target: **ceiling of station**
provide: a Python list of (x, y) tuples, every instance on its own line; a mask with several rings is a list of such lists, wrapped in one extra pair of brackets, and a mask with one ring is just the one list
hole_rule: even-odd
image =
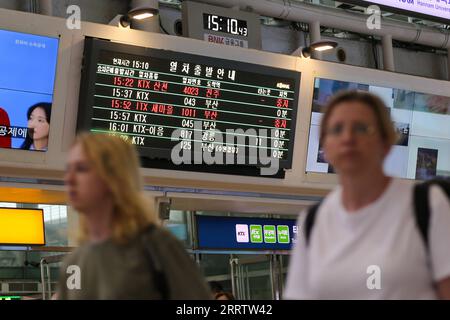
[[(415, 24), (435, 28), (442, 30), (450, 30), (450, 25), (446, 25), (442, 23), (438, 22), (430, 21), (415, 17), (411, 17), (406, 14), (400, 14), (382, 10), (382, 14), (383, 18), (393, 20), (412, 23)], [(289, 0), (292, 2), (302, 2), (314, 5), (331, 8), (338, 10), (350, 12), (364, 13), (366, 8), (361, 6), (356, 5), (332, 0)], [(182, 0), (159, 0), (160, 4), (175, 7), (180, 7)]]

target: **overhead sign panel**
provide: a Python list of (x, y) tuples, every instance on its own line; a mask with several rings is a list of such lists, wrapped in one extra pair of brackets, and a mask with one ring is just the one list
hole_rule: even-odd
[(27, 209), (5, 208), (0, 208), (0, 245), (45, 245), (45, 239), (43, 209)]

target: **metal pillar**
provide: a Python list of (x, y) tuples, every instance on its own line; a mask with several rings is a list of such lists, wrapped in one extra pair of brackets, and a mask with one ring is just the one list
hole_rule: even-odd
[[(320, 22), (319, 21), (315, 21), (309, 24), (310, 40), (310, 44), (312, 44), (321, 40), (320, 26)], [(322, 58), (322, 53), (313, 51), (311, 54), (311, 57), (315, 59), (321, 60)]]
[(447, 78), (450, 82), (450, 46), (447, 50)]
[(395, 72), (394, 57), (392, 41), (392, 36), (390, 35), (384, 35), (383, 37), (382, 35), (382, 40), (383, 60), (383, 64), (384, 70)]

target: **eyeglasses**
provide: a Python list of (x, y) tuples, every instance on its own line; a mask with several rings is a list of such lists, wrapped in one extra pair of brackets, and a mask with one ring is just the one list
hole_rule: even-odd
[[(376, 130), (374, 126), (359, 122), (356, 122), (351, 125), (351, 133), (356, 136), (368, 136), (373, 134), (377, 131)], [(342, 123), (339, 123), (328, 129), (326, 131), (326, 135), (337, 137), (341, 135), (343, 133), (346, 126)]]

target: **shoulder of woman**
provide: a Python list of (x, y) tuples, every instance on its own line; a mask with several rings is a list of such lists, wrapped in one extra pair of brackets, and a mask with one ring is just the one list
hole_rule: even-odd
[(63, 267), (64, 266), (67, 266), (72, 264), (76, 264), (77, 262), (86, 250), (85, 246), (84, 245), (80, 245), (82, 246), (77, 247), (72, 251), (65, 256), (62, 262)]
[(168, 230), (165, 227), (157, 225), (153, 225), (147, 227), (144, 232), (146, 236), (157, 241), (162, 240), (166, 243), (180, 243), (180, 241)]
[(450, 212), (450, 199), (442, 188), (442, 187), (435, 185), (434, 185), (430, 187), (430, 202), (433, 209), (434, 210), (445, 212), (447, 213)]
[(304, 211), (305, 213), (309, 213), (312, 207), (319, 205), (318, 209), (329, 208), (333, 210), (334, 211), (336, 206), (341, 200), (340, 201), (341, 196), (342, 188), (341, 186), (337, 185), (324, 197), (320, 200), (313, 204), (307, 207)]

